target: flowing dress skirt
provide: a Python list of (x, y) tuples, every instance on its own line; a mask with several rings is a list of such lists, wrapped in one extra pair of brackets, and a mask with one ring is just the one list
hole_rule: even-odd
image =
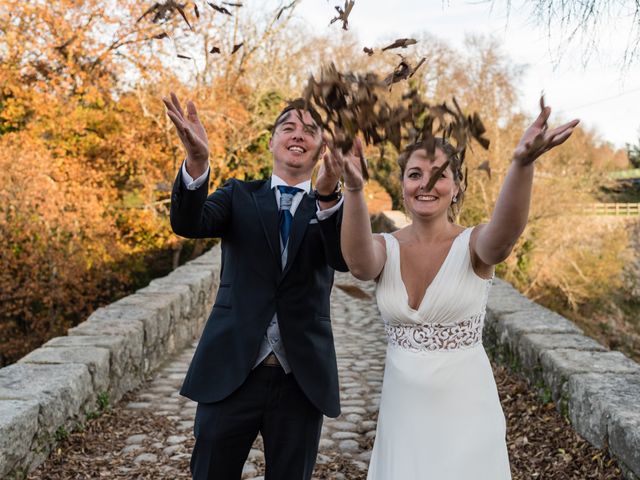
[(505, 435), (505, 422), (489, 360), (481, 343), (471, 348), (446, 351), (425, 351), (415, 352), (392, 345), (388, 347), (376, 437), (369, 468), (367, 480), (507, 480), (511, 478)]

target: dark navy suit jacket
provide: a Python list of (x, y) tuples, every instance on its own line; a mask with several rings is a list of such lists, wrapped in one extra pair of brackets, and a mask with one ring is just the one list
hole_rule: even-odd
[(173, 186), (171, 209), (171, 225), (176, 234), (190, 238), (220, 237), (222, 254), (220, 282), (216, 300), (201, 337), (181, 390), (181, 394), (195, 401), (209, 403), (224, 399), (241, 386), (254, 366), (260, 345), (268, 325), (276, 311), (282, 340), (294, 377), (309, 400), (325, 415), (335, 418), (340, 413), (338, 378), (330, 314), (330, 294), (335, 270), (348, 271), (339, 249), (339, 232), (342, 209), (320, 223), (316, 218), (316, 200), (313, 194), (305, 195), (294, 215), (289, 241), (287, 265), (282, 269), (276, 197), (269, 180), (247, 182), (231, 180), (207, 197), (207, 181), (197, 190), (186, 190), (180, 172)]

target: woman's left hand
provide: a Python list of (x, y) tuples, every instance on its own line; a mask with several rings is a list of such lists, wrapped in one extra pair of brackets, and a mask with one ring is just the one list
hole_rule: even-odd
[(580, 122), (577, 118), (573, 120), (553, 129), (549, 130), (547, 123), (551, 110), (549, 106), (544, 106), (536, 120), (525, 132), (514, 152), (514, 160), (522, 165), (527, 165), (533, 162), (544, 153), (566, 141), (571, 135), (575, 126)]

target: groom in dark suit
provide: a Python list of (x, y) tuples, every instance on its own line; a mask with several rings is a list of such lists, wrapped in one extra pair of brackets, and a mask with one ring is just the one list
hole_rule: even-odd
[(222, 242), (221, 278), (217, 295), (180, 393), (198, 402), (194, 428), (196, 440), (191, 461), (192, 477), (199, 480), (239, 480), (250, 448), (258, 433), (263, 436), (267, 480), (310, 480), (315, 463), (323, 416), (336, 417), (340, 414), (337, 368), (331, 327), (329, 298), (335, 270), (347, 271), (339, 249), (339, 229), (341, 214), (337, 175), (328, 161), (317, 177), (316, 190), (311, 191), (311, 172), (325, 149), (318, 113), (305, 108), (302, 102), (292, 102), (276, 119), (269, 144), (273, 157), (273, 176), (266, 180), (246, 182), (232, 179), (208, 197), (209, 153), (206, 134), (192, 102), (188, 102), (186, 116), (174, 94), (163, 102), (187, 151), (187, 158), (178, 174), (173, 188), (171, 206), (171, 224), (175, 233), (188, 238), (220, 237)]

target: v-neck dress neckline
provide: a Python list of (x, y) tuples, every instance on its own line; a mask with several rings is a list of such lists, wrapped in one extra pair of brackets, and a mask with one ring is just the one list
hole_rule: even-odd
[(400, 257), (400, 245), (396, 238), (389, 234), (383, 234), (386, 246), (387, 258), (376, 287), (376, 296), (379, 309), (386, 324), (397, 325), (438, 324), (453, 324), (484, 311), (487, 295), (491, 280), (481, 278), (473, 270), (469, 246), (469, 240), (473, 228), (467, 228), (453, 240), (446, 257), (432, 281), (425, 289), (417, 309), (409, 306), (409, 295), (401, 274)]
[(401, 250), (399, 241), (395, 236), (391, 235), (389, 236), (394, 240), (397, 251), (398, 258), (397, 265), (397, 274), (402, 285), (405, 296), (405, 301), (408, 307), (411, 311), (420, 312), (431, 288), (439, 279), (449, 260), (458, 240), (465, 233), (466, 229), (454, 237), (454, 238), (442, 263), (438, 269), (434, 277), (424, 290), (420, 301), (415, 309), (409, 304), (409, 292), (402, 276), (401, 261)]

